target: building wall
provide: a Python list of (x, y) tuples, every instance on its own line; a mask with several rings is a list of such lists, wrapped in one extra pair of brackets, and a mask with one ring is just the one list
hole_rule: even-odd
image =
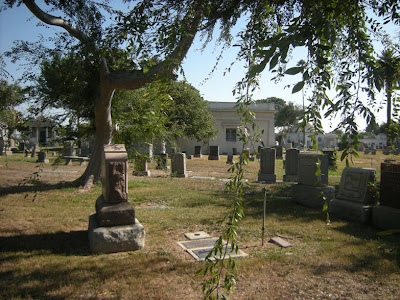
[[(195, 146), (202, 146), (202, 153), (207, 155), (209, 146), (219, 146), (220, 154), (232, 154), (235, 147), (240, 154), (242, 151), (242, 143), (234, 133), (235, 129), (238, 134), (238, 129), (241, 125), (239, 116), (234, 108), (235, 102), (209, 102), (209, 110), (214, 119), (215, 128), (218, 132), (217, 136), (213, 139), (205, 141), (197, 141), (185, 139), (178, 139), (178, 145), (181, 151), (185, 152), (188, 154), (194, 154)], [(275, 112), (273, 104), (265, 103), (261, 103), (259, 104), (250, 106), (250, 110), (255, 113), (256, 117), (255, 124), (260, 127), (260, 132), (264, 129), (261, 139), (266, 147), (275, 145), (274, 120), (274, 116)], [(256, 149), (261, 143), (261, 141), (255, 144)], [(252, 130), (248, 134), (255, 134)], [(235, 137), (237, 141), (233, 141)]]

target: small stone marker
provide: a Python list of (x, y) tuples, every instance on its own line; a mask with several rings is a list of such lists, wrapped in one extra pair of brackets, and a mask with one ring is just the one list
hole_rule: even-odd
[(200, 146), (195, 146), (195, 152), (194, 157), (197, 158), (201, 158), (202, 156), (202, 147)]
[(273, 242), (273, 243), (277, 244), (283, 248), (292, 247), (292, 245), (282, 238), (278, 237), (274, 237), (270, 239), (269, 242)]
[(71, 140), (68, 140), (64, 142), (63, 155), (64, 156), (74, 156), (76, 155), (75, 146), (75, 141)]
[(210, 146), (209, 149), (209, 153), (208, 160), (220, 160), (219, 151), (219, 146)]
[(227, 159), (226, 164), (234, 164), (235, 162), (233, 158), (233, 155), (227, 155)]
[(128, 171), (127, 154), (124, 145), (105, 145), (102, 166), (102, 195), (96, 200), (96, 213), (89, 216), (89, 245), (92, 252), (97, 253), (107, 253), (129, 251), (141, 249), (144, 247), (145, 233), (143, 226), (139, 223), (135, 217), (135, 211), (132, 205), (128, 201)]
[(49, 159), (47, 159), (47, 153), (43, 151), (41, 151), (38, 153), (38, 157), (37, 162), (44, 163), (49, 163)]
[(211, 238), (211, 236), (205, 232), (203, 231), (198, 231), (200, 232), (184, 233), (184, 236), (190, 240), (195, 240), (202, 239)]
[(274, 147), (276, 151), (276, 159), (283, 159), (283, 147), (280, 145), (276, 145), (278, 146), (274, 146)]
[(260, 151), (260, 170), (258, 176), (258, 181), (269, 183), (275, 183), (276, 181), (275, 166), (275, 159), (276, 149), (274, 148), (262, 148)]
[(150, 177), (150, 172), (147, 168), (147, 157), (145, 156), (140, 156), (135, 159), (135, 170), (133, 171), (133, 175), (137, 176), (141, 176)]
[(157, 164), (156, 169), (162, 170), (166, 170), (168, 167), (168, 154), (166, 153), (160, 153), (157, 158)]
[(176, 177), (186, 178), (188, 176), (186, 170), (186, 158), (185, 153), (173, 153), (171, 157), (171, 173)]

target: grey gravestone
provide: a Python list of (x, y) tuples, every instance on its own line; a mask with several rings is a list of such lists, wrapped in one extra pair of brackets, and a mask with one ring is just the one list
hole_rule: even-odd
[[(320, 196), (324, 195), (328, 201), (335, 197), (335, 188), (331, 186), (326, 186), (328, 183), (328, 160), (327, 156), (313, 153), (304, 153), (300, 152), (299, 155), (298, 184), (293, 184), (291, 192), (291, 197), (293, 201), (309, 207), (323, 208), (324, 203), (324, 199)], [(320, 164), (318, 168), (318, 163)]]
[(81, 141), (81, 156), (84, 157), (89, 157), (90, 153), (90, 146), (89, 142), (85, 141)]
[(147, 157), (145, 156), (140, 156), (135, 159), (135, 170), (133, 171), (133, 175), (138, 176), (143, 176), (150, 177), (150, 172), (147, 167)]
[(43, 151), (41, 151), (38, 153), (38, 157), (37, 162), (44, 163), (49, 163), (49, 159), (47, 159), (47, 153)]
[(286, 182), (297, 182), (298, 178), (299, 158), (300, 149), (291, 148), (286, 150), (285, 170), (285, 174), (283, 177), (283, 181)]
[(186, 178), (187, 177), (186, 166), (186, 157), (185, 153), (173, 153), (171, 157), (171, 173), (176, 177)]
[(390, 161), (392, 162), (387, 162), (381, 163), (381, 172), (380, 193), (380, 205), (395, 208), (400, 210), (400, 162)]
[(376, 204), (377, 200), (374, 193), (371, 193), (371, 184), (375, 184), (376, 180), (376, 169), (350, 168), (345, 168), (342, 173), (338, 194), (329, 204), (329, 212), (333, 215), (335, 215), (345, 219), (356, 221), (363, 223), (368, 223), (371, 218), (372, 207)]
[(4, 151), (5, 143), (3, 137), (0, 137), (0, 155), (4, 155), (4, 153), (5, 149)]
[(260, 158), (260, 168), (258, 176), (258, 181), (260, 181), (268, 183), (275, 183), (276, 181), (275, 166), (275, 161), (276, 149), (272, 148), (263, 148), (261, 149)]
[(167, 169), (168, 167), (168, 154), (166, 153), (160, 153), (157, 158), (157, 164), (156, 169), (163, 170)]
[(384, 148), (382, 151), (383, 154), (385, 155), (389, 155), (391, 150), (387, 148)]
[(195, 152), (194, 157), (199, 158), (203, 157), (202, 156), (202, 151), (201, 146), (195, 146)]
[(280, 145), (275, 146), (274, 147), (276, 150), (276, 158), (279, 159), (283, 159), (283, 147)]
[(229, 155), (228, 154), (226, 163), (229, 164), (234, 164), (235, 163), (233, 157), (233, 155)]
[(219, 146), (210, 146), (209, 149), (209, 153), (208, 160), (220, 160), (219, 151)]
[(75, 151), (75, 141), (71, 140), (68, 140), (64, 142), (63, 155), (64, 156), (75, 156), (76, 152)]
[(143, 143), (137, 147), (138, 152), (146, 155), (147, 156), (147, 160), (148, 162), (152, 162), (153, 160), (153, 144), (149, 143)]
[(96, 200), (96, 213), (89, 216), (89, 245), (92, 252), (97, 253), (107, 253), (136, 250), (144, 248), (145, 233), (143, 226), (139, 223), (135, 217), (135, 210), (128, 201), (128, 171), (127, 154), (124, 145), (105, 145), (102, 166), (102, 195)]
[(376, 149), (372, 149), (371, 152), (372, 155), (376, 155)]
[(232, 155), (238, 155), (237, 148), (232, 148)]

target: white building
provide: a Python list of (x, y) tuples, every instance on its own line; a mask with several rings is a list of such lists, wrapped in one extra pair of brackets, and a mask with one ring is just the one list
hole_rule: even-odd
[(359, 142), (366, 146), (370, 148), (374, 148), (379, 147), (377, 148), (382, 148), (387, 145), (387, 138), (385, 134), (384, 133), (380, 133), (377, 135), (371, 135), (371, 136), (360, 139), (359, 138)]
[[(324, 134), (315, 134), (314, 128), (311, 124), (307, 123), (305, 128), (305, 135), (303, 132), (299, 125), (294, 126), (292, 130), (286, 135), (286, 142), (291, 143), (303, 145), (307, 148), (311, 148), (313, 145), (312, 135), (315, 135), (318, 145), (318, 149), (329, 148), (334, 148), (338, 146), (338, 136), (332, 133)], [(306, 136), (304, 140), (304, 135)]]
[(36, 144), (40, 146), (44, 146), (53, 144), (56, 138), (55, 125), (57, 124), (53, 120), (42, 117), (38, 117), (37, 119), (32, 119), (28, 121), (29, 131), (28, 139), (31, 145)]
[[(194, 154), (195, 146), (202, 146), (202, 154), (208, 154), (209, 146), (219, 146), (219, 150), (220, 154), (233, 154), (234, 147), (238, 153), (242, 153), (243, 143), (237, 138), (238, 129), (242, 125), (240, 121), (240, 117), (237, 113), (235, 106), (236, 102), (209, 102), (209, 110), (214, 119), (215, 124), (215, 128), (219, 132), (215, 138), (204, 141), (200, 141), (184, 139), (178, 139), (177, 143), (180, 150), (189, 154)], [(250, 106), (250, 111), (255, 112), (255, 124), (260, 128), (261, 137), (265, 147), (270, 147), (275, 145), (274, 120), (275, 108), (273, 103), (258, 103)], [(262, 144), (260, 141), (254, 144), (255, 149)], [(253, 135), (255, 131), (251, 130), (248, 134)]]

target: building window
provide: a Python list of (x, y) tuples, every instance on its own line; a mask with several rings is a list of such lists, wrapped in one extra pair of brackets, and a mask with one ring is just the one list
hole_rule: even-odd
[(226, 131), (226, 141), (229, 142), (236, 142), (236, 128), (227, 128)]

